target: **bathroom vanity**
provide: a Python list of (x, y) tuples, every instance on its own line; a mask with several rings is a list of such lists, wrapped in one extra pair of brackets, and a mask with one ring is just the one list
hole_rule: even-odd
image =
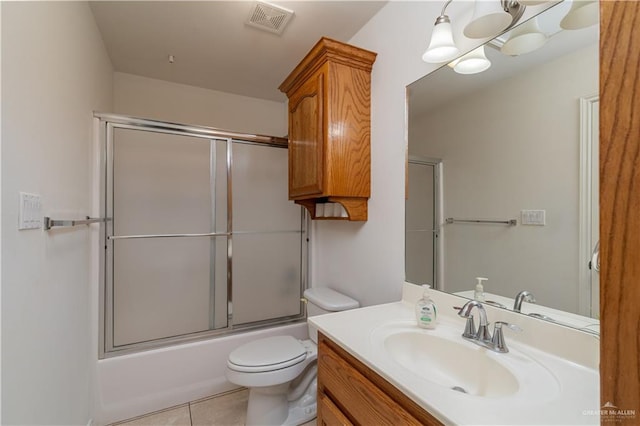
[(309, 322), (318, 327), (320, 333), (318, 363), (318, 424), (510, 424), (599, 424), (599, 395), (598, 354), (599, 340), (597, 335), (528, 317), (490, 306), (484, 306), (489, 322), (506, 321), (519, 326), (523, 332), (504, 331), (509, 353), (499, 353), (462, 338), (465, 320), (456, 314), (467, 299), (435, 291), (430, 294), (441, 312), (435, 331), (416, 327), (413, 306), (421, 295), (421, 287), (404, 283), (403, 301), (310, 318)]
[(319, 371), (318, 394), (318, 425), (384, 424), (403, 425), (438, 425), (443, 424), (370, 368), (351, 355), (330, 339), (319, 333), (318, 358)]

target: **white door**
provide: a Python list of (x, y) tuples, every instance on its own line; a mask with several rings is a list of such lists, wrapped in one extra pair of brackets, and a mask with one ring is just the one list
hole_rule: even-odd
[(598, 252), (599, 230), (599, 100), (598, 96), (580, 99), (581, 110), (580, 121), (581, 125), (580, 160), (580, 217), (579, 272), (580, 281), (579, 290), (579, 314), (597, 318), (599, 313), (599, 276), (597, 256)]

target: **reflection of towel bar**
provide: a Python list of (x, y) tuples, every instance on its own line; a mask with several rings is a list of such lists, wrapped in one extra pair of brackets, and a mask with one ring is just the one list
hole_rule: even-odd
[(462, 223), (466, 223), (489, 224), (503, 224), (511, 226), (517, 225), (517, 219), (503, 220), (491, 220), (469, 219), (461, 219), (447, 218), (446, 221), (447, 224)]
[(105, 222), (111, 219), (106, 218), (92, 218), (87, 215), (86, 219), (78, 220), (55, 220), (48, 217), (44, 217), (44, 230), (49, 230), (55, 227), (71, 227), (79, 225), (88, 225), (94, 223)]

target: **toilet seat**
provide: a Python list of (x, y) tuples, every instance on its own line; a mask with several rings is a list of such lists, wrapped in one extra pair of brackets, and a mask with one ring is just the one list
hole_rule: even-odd
[(227, 364), (229, 368), (237, 372), (256, 373), (260, 373), (274, 371), (293, 366), (304, 361), (307, 357), (307, 350), (301, 342), (291, 336), (275, 336), (257, 340), (243, 345), (232, 352), (229, 356)]

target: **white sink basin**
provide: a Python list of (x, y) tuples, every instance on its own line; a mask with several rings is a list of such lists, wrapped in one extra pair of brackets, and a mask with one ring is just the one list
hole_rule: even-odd
[(405, 375), (413, 380), (422, 380), (430, 382), (448, 390), (452, 396), (458, 395), (464, 398), (535, 398), (536, 400), (552, 398), (560, 392), (559, 382), (551, 372), (533, 359), (510, 347), (510, 353), (498, 353), (465, 340), (461, 336), (461, 331), (447, 325), (441, 324), (434, 330), (419, 329), (413, 321), (392, 323), (376, 328), (371, 335), (371, 342), (377, 349), (377, 359), (388, 364), (400, 375)]
[(384, 342), (385, 349), (395, 361), (403, 367), (428, 380), (450, 389), (476, 396), (491, 397), (501, 397), (515, 394), (519, 388), (518, 380), (509, 370), (487, 354), (487, 349), (478, 346), (470, 347), (439, 336), (433, 336), (416, 330), (395, 333), (387, 337)]

